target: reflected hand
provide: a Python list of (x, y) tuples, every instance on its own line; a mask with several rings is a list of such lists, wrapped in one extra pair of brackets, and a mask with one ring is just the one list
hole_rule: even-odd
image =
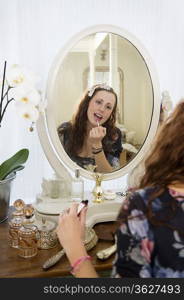
[(103, 138), (105, 137), (106, 133), (106, 128), (102, 126), (97, 126), (99, 127), (95, 127), (90, 130), (89, 135), (89, 139), (92, 145), (92, 147), (96, 148), (101, 147), (102, 147), (102, 143), (101, 143)]

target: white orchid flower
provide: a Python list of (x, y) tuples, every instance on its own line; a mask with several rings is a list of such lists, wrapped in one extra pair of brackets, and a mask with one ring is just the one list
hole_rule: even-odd
[(18, 65), (14, 64), (16, 65), (12, 65), (7, 71), (6, 76), (6, 80), (9, 86), (12, 87), (16, 87), (22, 84), (23, 84), (27, 83), (28, 85), (33, 86), (35, 85), (37, 80), (38, 80), (38, 77), (34, 76), (32, 72), (25, 69), (24, 69)]
[(41, 96), (38, 91), (34, 88), (27, 85), (27, 84), (23, 84), (14, 88), (10, 89), (9, 94), (9, 98), (14, 98), (16, 101), (21, 102), (25, 104), (31, 103), (35, 105), (35, 106), (39, 104), (41, 97)]
[(16, 102), (16, 107), (18, 115), (22, 117), (26, 120), (33, 122), (36, 122), (39, 116), (39, 112), (37, 108), (31, 103), (24, 104), (20, 102)]

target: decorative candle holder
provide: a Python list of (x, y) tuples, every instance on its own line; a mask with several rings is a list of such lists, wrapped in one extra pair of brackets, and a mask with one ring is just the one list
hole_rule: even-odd
[(55, 231), (56, 225), (56, 223), (49, 220), (46, 220), (46, 218), (42, 218), (42, 220), (41, 224), (37, 224), (37, 225), (39, 232), (39, 238), (38, 243), (37, 245), (39, 249), (48, 249), (52, 248), (56, 246), (58, 242), (57, 235)]
[(19, 229), (18, 236), (18, 255), (24, 258), (28, 258), (33, 257), (36, 255), (37, 255), (38, 247), (37, 249), (38, 231), (37, 226), (33, 225), (24, 225)]

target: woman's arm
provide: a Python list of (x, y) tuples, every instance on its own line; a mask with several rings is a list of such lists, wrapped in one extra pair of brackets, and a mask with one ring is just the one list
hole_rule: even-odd
[(118, 169), (121, 167), (120, 160), (120, 155), (123, 149), (122, 146), (122, 136), (121, 131), (117, 128), (116, 127), (116, 132), (112, 138), (112, 139), (108, 141), (109, 143), (109, 152), (105, 154), (103, 148), (102, 141), (106, 134), (106, 128), (102, 126), (99, 126), (92, 129), (89, 136), (92, 146), (92, 152), (94, 156), (96, 165), (97, 165), (97, 171), (100, 172), (111, 172), (116, 169)]
[(95, 163), (97, 167), (96, 170), (97, 172), (104, 173), (112, 172), (113, 170), (113, 168), (108, 161), (105, 155), (103, 149), (102, 151), (96, 154), (94, 154)]
[(104, 151), (102, 143), (102, 139), (105, 137), (106, 133), (106, 128), (102, 126), (100, 126), (92, 128), (89, 134), (89, 140), (92, 148), (92, 152), (94, 156), (96, 167), (97, 165), (97, 171), (102, 173), (107, 172), (112, 172), (113, 170), (113, 168), (108, 161), (104, 153)]
[(86, 259), (79, 263), (78, 263), (80, 258), (86, 258), (88, 255), (83, 242), (84, 238), (85, 231), (85, 227), (86, 207), (82, 210), (79, 217), (77, 215), (77, 210), (78, 204), (74, 203), (69, 210), (60, 215), (57, 230), (57, 234), (60, 242), (63, 247), (72, 267), (77, 261), (77, 266), (74, 270), (74, 276), (84, 278), (94, 278), (98, 276), (90, 260)]

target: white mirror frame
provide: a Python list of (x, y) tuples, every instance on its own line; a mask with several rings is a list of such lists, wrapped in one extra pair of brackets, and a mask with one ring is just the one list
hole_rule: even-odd
[[(54, 83), (60, 67), (69, 50), (80, 40), (88, 35), (100, 32), (109, 32), (121, 36), (129, 41), (138, 51), (143, 58), (147, 66), (152, 84), (153, 98), (153, 102), (152, 119), (148, 133), (143, 145), (136, 156), (124, 167), (111, 173), (104, 174), (104, 180), (109, 180), (118, 178), (128, 173), (142, 160), (150, 145), (156, 133), (159, 121), (161, 100), (160, 89), (156, 71), (152, 60), (146, 49), (137, 39), (137, 38), (125, 30), (113, 25), (95, 25), (97, 26), (90, 27), (72, 37), (66, 45), (60, 50), (53, 63), (49, 73), (47, 83), (46, 98), (51, 100), (53, 93)], [(67, 170), (66, 166), (73, 171), (77, 168), (79, 168), (83, 177), (94, 180), (93, 173), (81, 168), (69, 158), (60, 142), (57, 131), (53, 124), (54, 124), (52, 117), (52, 111), (45, 109), (45, 113), (41, 115), (37, 123), (37, 129), (41, 144), (48, 160), (55, 171), (60, 177), (71, 178), (70, 174)]]

